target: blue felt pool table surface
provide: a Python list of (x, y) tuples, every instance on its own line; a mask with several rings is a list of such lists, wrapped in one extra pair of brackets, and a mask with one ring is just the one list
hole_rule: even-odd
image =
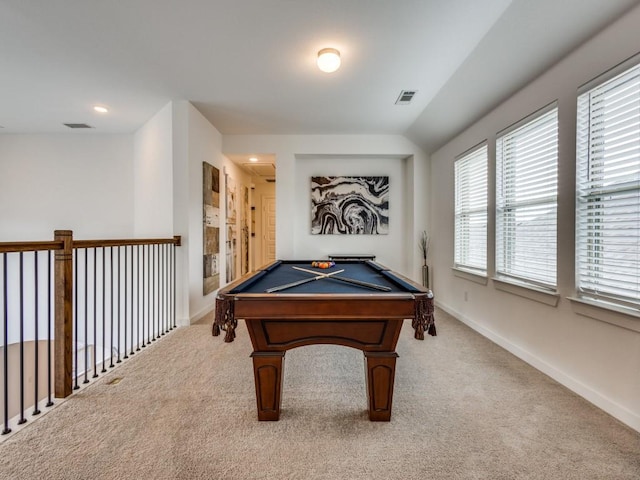
[[(390, 288), (389, 293), (420, 293), (421, 291), (386, 268), (372, 261), (337, 261), (335, 266), (325, 269), (312, 267), (312, 261), (284, 261), (276, 262), (235, 287), (229, 293), (233, 294), (252, 293), (263, 293), (270, 289), (314, 277), (314, 274), (298, 270), (292, 267), (301, 268), (321, 274), (329, 274), (341, 270), (345, 270), (335, 276), (356, 280)], [(276, 293), (295, 294), (351, 294), (384, 293), (371, 288), (360, 286), (327, 277), (282, 290)]]

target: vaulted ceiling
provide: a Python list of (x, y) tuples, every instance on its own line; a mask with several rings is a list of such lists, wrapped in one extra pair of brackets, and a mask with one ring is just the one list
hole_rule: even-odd
[[(163, 0), (100, 1), (94, 0), (1, 0), (0, 13), (0, 133), (34, 133), (69, 132), (63, 123), (87, 123), (94, 133), (132, 133), (171, 100), (189, 100), (222, 134), (404, 134), (430, 152), (638, 3), (638, 0)], [(321, 73), (314, 64), (318, 49), (331, 46), (341, 51), (342, 67), (332, 74)], [(402, 89), (418, 91), (409, 105), (394, 104)], [(98, 114), (91, 109), (96, 104), (108, 106), (109, 114)]]

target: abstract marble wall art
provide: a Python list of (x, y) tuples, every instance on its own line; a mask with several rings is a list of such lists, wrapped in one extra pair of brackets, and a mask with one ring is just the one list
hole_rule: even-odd
[(388, 234), (389, 228), (389, 177), (385, 176), (378, 177), (368, 176), (359, 177), (344, 176), (340, 177), (311, 177), (312, 214), (311, 219), (311, 234)]
[(220, 203), (219, 170), (206, 162), (203, 162), (203, 294), (206, 295), (219, 288), (220, 281), (219, 268), (220, 236)]

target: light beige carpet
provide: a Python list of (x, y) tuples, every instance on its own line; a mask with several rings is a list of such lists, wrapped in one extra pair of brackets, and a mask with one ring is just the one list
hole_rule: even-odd
[[(0, 445), (0, 479), (387, 479), (577, 479), (640, 479), (640, 434), (625, 426), (445, 314), (436, 311), (438, 336), (415, 341), (407, 321), (398, 346), (398, 361), (392, 422), (374, 423), (367, 420), (362, 352), (342, 347), (314, 346), (292, 350), (286, 354), (282, 415), (279, 422), (257, 422), (250, 345), (245, 327), (241, 323), (235, 343), (224, 344), (221, 337), (211, 337), (208, 323), (177, 329), (142, 355), (138, 355)], [(117, 384), (109, 384), (116, 376), (123, 379)]]

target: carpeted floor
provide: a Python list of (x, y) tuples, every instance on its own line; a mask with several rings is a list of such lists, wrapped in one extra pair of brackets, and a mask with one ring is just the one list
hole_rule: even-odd
[(0, 479), (30, 479), (368, 479), (511, 479), (640, 479), (640, 435), (440, 311), (436, 312), (438, 336), (415, 341), (407, 321), (399, 342), (392, 422), (384, 423), (368, 422), (362, 352), (342, 347), (312, 346), (289, 351), (286, 356), (282, 414), (279, 422), (257, 422), (250, 345), (245, 326), (240, 325), (235, 343), (224, 344), (221, 337), (211, 337), (209, 322), (176, 330), (142, 355), (137, 356), (0, 444)]

